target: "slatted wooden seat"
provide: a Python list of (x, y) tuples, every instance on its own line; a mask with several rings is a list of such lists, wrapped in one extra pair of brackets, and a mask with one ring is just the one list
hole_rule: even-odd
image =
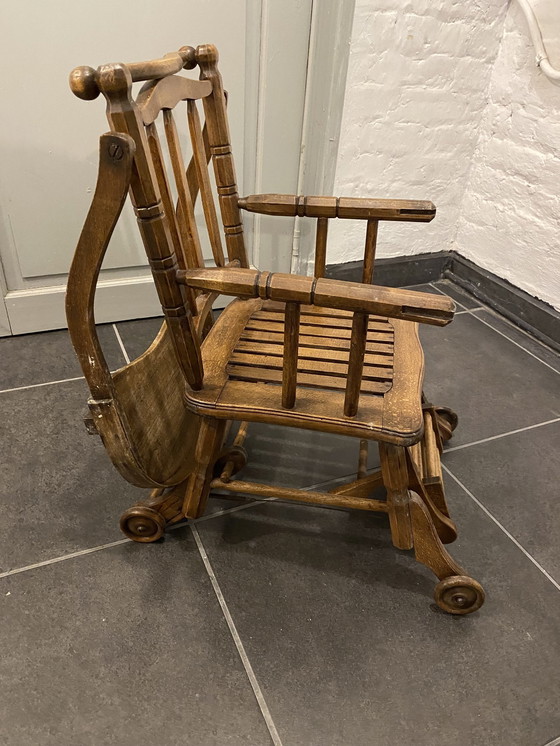
[[(477, 610), (484, 600), (483, 590), (450, 556), (444, 546), (457, 536), (445, 499), (440, 460), (442, 445), (457, 424), (452, 411), (430, 405), (422, 395), (423, 356), (418, 337), (418, 323), (445, 325), (453, 319), (454, 303), (444, 296), (380, 287), (373, 284), (377, 232), (381, 221), (429, 222), (436, 213), (431, 201), (342, 198), (268, 194), (239, 198), (227, 124), (226, 102), (215, 46), (182, 47), (156, 61), (75, 68), (70, 77), (73, 92), (87, 101), (104, 94), (111, 131), (101, 137), (98, 184), (75, 255), (68, 282), (67, 313), (70, 333), (91, 392), (91, 426), (99, 433), (117, 469), (134, 485), (154, 488), (148, 500), (131, 507), (120, 519), (124, 533), (138, 542), (156, 541), (171, 522), (202, 515), (211, 489), (387, 513), (394, 546), (415, 551), (415, 556), (438, 576), (435, 599), (444, 610), (461, 615)], [(97, 339), (93, 312), (95, 288), (103, 257), (127, 196), (131, 198), (165, 320), (154, 344), (140, 357), (111, 375)], [(332, 432), (357, 438), (357, 478), (324, 492), (286, 488), (234, 478), (247, 462), (243, 444), (251, 421)], [(250, 269), (245, 245), (241, 210), (271, 215), (308, 217), (317, 221), (314, 276), (306, 277)], [(361, 284), (325, 279), (328, 227), (331, 220), (357, 219), (365, 222), (365, 249)], [(214, 267), (204, 266), (204, 243), (195, 218), (195, 202), (200, 195)], [(219, 294), (236, 297), (213, 324), (211, 306)], [(367, 471), (368, 443), (378, 443), (381, 469)], [(182, 151), (181, 127), (187, 130), (193, 153), (188, 165)], [(240, 423), (232, 445), (226, 443), (232, 421)], [(199, 67), (200, 81), (181, 73)], [(135, 99), (132, 88), (135, 81), (145, 82)], [(373, 497), (374, 489), (385, 486), (386, 497)], [(208, 170), (212, 162), (217, 199)]]
[[(283, 356), (285, 327), (283, 310), (285, 305), (277, 302), (256, 300), (252, 302), (237, 301), (223, 312), (211, 331), (202, 349), (203, 364), (206, 371), (204, 389), (186, 394), (187, 405), (198, 414), (265, 422), (337, 432), (342, 428), (359, 438), (371, 438), (404, 445), (417, 441), (423, 426), (422, 405), (420, 395), (423, 373), (423, 356), (418, 337), (418, 324), (380, 317), (370, 317), (357, 415), (351, 418), (344, 417), (344, 403), (350, 352), (352, 314), (344, 311), (302, 306), (297, 365), (296, 407), (288, 411), (282, 405)], [(401, 375), (402, 361), (406, 361), (406, 375)], [(247, 390), (250, 385), (251, 397), (247, 399)]]

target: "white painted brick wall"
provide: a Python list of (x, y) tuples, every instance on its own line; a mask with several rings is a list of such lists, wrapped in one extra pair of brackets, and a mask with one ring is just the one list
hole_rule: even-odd
[(560, 88), (547, 79), (534, 65), (535, 55), (523, 15), (514, 1), (508, 11), (502, 43), (491, 78), (488, 104), (481, 123), (480, 136), (462, 206), (455, 248), (463, 255), (531, 294), (560, 309)]
[[(340, 196), (359, 196), (430, 199), (438, 206), (437, 218), (429, 225), (385, 223), (380, 226), (378, 256), (390, 256), (452, 249), (457, 229), (460, 208), (485, 106), (492, 67), (499, 47), (506, 7), (504, 0), (357, 0), (355, 14), (334, 193)], [(329, 263), (351, 261), (363, 257), (364, 226), (350, 221), (332, 221), (328, 259)]]

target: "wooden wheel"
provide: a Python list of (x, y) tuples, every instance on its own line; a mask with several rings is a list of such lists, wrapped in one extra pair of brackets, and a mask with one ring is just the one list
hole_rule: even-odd
[(213, 471), (215, 476), (220, 477), (229, 461), (232, 463), (232, 467), (229, 476), (237, 473), (246, 466), (248, 459), (247, 453), (244, 447), (239, 445), (233, 445), (221, 454), (215, 463)]
[(144, 543), (156, 541), (163, 535), (165, 528), (166, 522), (162, 515), (157, 511), (151, 508), (144, 506), (138, 505), (130, 508), (123, 513), (120, 520), (120, 527), (124, 534), (131, 540)]
[(444, 611), (451, 614), (462, 615), (471, 613), (478, 610), (484, 602), (485, 598), (485, 594), (481, 585), (475, 580), (467, 576), (459, 576), (458, 575), (448, 577), (439, 582), (436, 587), (434, 593), (435, 600), (439, 607)]
[(450, 408), (441, 406), (437, 406), (433, 408), (435, 410), (438, 427), (441, 439), (445, 442), (449, 440), (452, 436), (453, 431), (455, 430), (458, 424), (458, 415)]

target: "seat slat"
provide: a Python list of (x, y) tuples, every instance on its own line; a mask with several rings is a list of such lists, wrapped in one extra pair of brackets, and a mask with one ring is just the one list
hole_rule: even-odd
[[(336, 318), (352, 318), (353, 312), (342, 309), (317, 306), (312, 305), (302, 304), (301, 309), (302, 314), (318, 316), (326, 316)], [(285, 303), (278, 301), (267, 300), (263, 302), (262, 310), (257, 313), (270, 311), (275, 312), (284, 312)], [(371, 315), (369, 320), (390, 324), (389, 318), (383, 316)]]
[[(227, 369), (230, 379), (245, 381), (254, 381), (277, 384), (282, 384), (282, 370), (274, 368), (263, 368), (233, 364), (228, 364)], [(333, 376), (312, 374), (305, 372), (298, 373), (298, 386), (308, 386), (314, 388), (345, 390), (345, 378)], [(369, 381), (363, 381), (362, 393), (381, 395), (387, 392), (391, 387), (391, 383), (387, 381)]]
[[(297, 367), (297, 372), (310, 372), (320, 375), (334, 376), (346, 378), (348, 370), (348, 364), (330, 360), (318, 360), (303, 358), (298, 360)], [(270, 355), (254, 353), (239, 352), (233, 351), (229, 364), (244, 365), (261, 368), (282, 369), (282, 359), (275, 355)], [(392, 367), (364, 366), (363, 380), (392, 380)]]
[[(301, 316), (301, 323), (316, 326), (321, 326), (333, 328), (352, 328), (352, 316), (344, 317), (335, 317), (305, 313), (302, 309)], [(252, 319), (282, 323), (283, 325), (284, 315), (282, 312), (262, 311), (253, 315)], [(388, 332), (392, 331), (390, 325), (386, 322), (374, 320), (369, 323), (368, 329), (373, 330)]]
[[(322, 348), (336, 350), (349, 350), (350, 344), (350, 338), (339, 338), (304, 335), (300, 335), (299, 342), (300, 347)], [(245, 329), (240, 336), (240, 341), (251, 342), (255, 341), (258, 342), (283, 343), (283, 334), (279, 331), (273, 332), (269, 330), (265, 331), (250, 329)], [(392, 355), (393, 351), (393, 338), (384, 340), (368, 341), (366, 344), (366, 352), (376, 353), (384, 355)]]
[[(303, 335), (323, 337), (331, 338), (335, 337), (341, 339), (350, 339), (351, 335), (351, 328), (337, 328), (336, 330), (328, 327), (316, 326), (302, 323), (300, 327), (300, 333)], [(255, 330), (269, 332), (283, 332), (283, 325), (277, 322), (269, 322), (265, 320), (255, 319), (250, 319), (246, 326), (247, 330)], [(386, 341), (391, 342), (393, 338), (393, 332), (383, 332), (376, 330), (370, 330), (367, 336), (368, 341)]]
[[(298, 348), (298, 357), (327, 362), (337, 362), (348, 363), (349, 356), (348, 349), (344, 350), (335, 350), (323, 347), (300, 346)], [(237, 343), (234, 353), (249, 353), (276, 356), (282, 359), (283, 353), (283, 347), (282, 343), (272, 343), (260, 341), (248, 341), (241, 340)], [(392, 367), (393, 361), (392, 355), (378, 355), (366, 353), (364, 360), (367, 365), (370, 365), (388, 368)]]

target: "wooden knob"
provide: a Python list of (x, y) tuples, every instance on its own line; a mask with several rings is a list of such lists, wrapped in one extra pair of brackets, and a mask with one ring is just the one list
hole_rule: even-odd
[(179, 49), (179, 53), (183, 59), (184, 63), (183, 68), (189, 70), (195, 68), (197, 64), (196, 55), (196, 51), (194, 47), (190, 46), (184, 46)]
[(69, 77), (69, 82), (72, 92), (78, 97), (84, 100), (93, 100), (98, 97), (100, 92), (96, 80), (96, 71), (92, 68), (88, 66), (80, 66), (72, 70)]
[(205, 44), (203, 45), (199, 45), (196, 49), (196, 59), (199, 64), (217, 64), (219, 57), (218, 51), (215, 45), (209, 44)]

